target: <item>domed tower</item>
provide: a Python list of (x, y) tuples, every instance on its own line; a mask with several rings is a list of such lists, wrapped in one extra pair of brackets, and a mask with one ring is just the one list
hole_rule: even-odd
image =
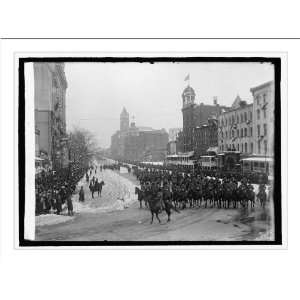
[(188, 85), (184, 90), (182, 94), (183, 105), (183, 109), (184, 108), (193, 104), (194, 104), (195, 98), (195, 92), (193, 88)]
[(124, 107), (120, 115), (120, 130), (121, 132), (125, 132), (129, 130), (129, 114), (126, 109), (125, 107)]
[(194, 149), (193, 140), (194, 142), (193, 135), (193, 130), (195, 126), (195, 119), (194, 115), (195, 115), (194, 111), (195, 103), (195, 97), (196, 95), (194, 89), (188, 85), (184, 90), (182, 94), (182, 98), (183, 104), (182, 108), (183, 120), (183, 148), (184, 152), (191, 151)]

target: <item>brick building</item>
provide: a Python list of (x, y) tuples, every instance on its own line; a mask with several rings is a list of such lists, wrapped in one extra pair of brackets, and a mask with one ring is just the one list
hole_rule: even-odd
[[(195, 103), (195, 99), (196, 95), (194, 89), (188, 85), (184, 90), (182, 94), (182, 98), (183, 104), (182, 108), (183, 122), (183, 129), (181, 137), (183, 146), (183, 152), (195, 151), (195, 153), (203, 153), (203, 149), (207, 148), (208, 144), (213, 140), (213, 145), (208, 145), (211, 146), (215, 145), (217, 137), (214, 125), (212, 123), (208, 124), (208, 120), (216, 119), (222, 111), (228, 109), (228, 108), (224, 106), (220, 106), (217, 102), (217, 98), (215, 96), (213, 105), (209, 105), (202, 103), (199, 105)], [(205, 137), (205, 140), (203, 140), (199, 137)], [(206, 136), (211, 136), (211, 138), (206, 138)], [(216, 136), (212, 137), (213, 133)], [(204, 127), (208, 126), (208, 128)]]
[(198, 157), (202, 155), (206, 155), (208, 150), (214, 148), (218, 147), (218, 129), (217, 120), (215, 119), (208, 119), (207, 124), (203, 124), (199, 126), (197, 126), (194, 130), (194, 152), (196, 157)]

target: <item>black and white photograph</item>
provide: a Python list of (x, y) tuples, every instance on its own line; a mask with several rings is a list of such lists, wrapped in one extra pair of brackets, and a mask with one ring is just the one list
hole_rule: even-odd
[(280, 100), (281, 102), (281, 57), (256, 54), (243, 57), (231, 53), (227, 56), (173, 55), (161, 57), (154, 54), (150, 56), (74, 57), (19, 57), (19, 181), (19, 246), (118, 245), (233, 245), (280, 245), (282, 241)]

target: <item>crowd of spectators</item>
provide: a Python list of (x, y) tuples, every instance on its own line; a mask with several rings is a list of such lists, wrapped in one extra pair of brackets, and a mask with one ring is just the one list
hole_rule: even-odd
[(87, 170), (83, 168), (76, 166), (71, 166), (67, 168), (62, 168), (58, 170), (54, 171), (42, 172), (36, 175), (35, 181), (36, 201), (36, 215), (52, 213), (61, 214), (64, 205), (66, 205), (68, 210), (68, 215), (73, 215), (72, 195), (75, 191), (77, 183), (79, 182), (86, 172)]

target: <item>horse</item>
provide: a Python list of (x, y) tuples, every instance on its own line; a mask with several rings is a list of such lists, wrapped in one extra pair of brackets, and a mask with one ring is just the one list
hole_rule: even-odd
[(171, 219), (170, 220), (171, 213), (171, 209), (173, 209), (177, 212), (180, 213), (177, 209), (172, 203), (171, 199), (162, 200), (163, 195), (162, 192), (158, 192), (156, 197), (153, 198), (151, 197), (148, 198), (148, 202), (150, 210), (152, 216), (150, 225), (151, 224), (153, 223), (154, 213), (160, 224), (161, 222), (161, 221), (158, 216), (158, 214), (164, 210), (166, 211), (168, 217), (167, 221), (168, 223)]
[(138, 200), (140, 203), (140, 208), (142, 208), (142, 202), (144, 199), (145, 205), (147, 208), (147, 204), (144, 193), (140, 188), (136, 187), (135, 188), (135, 194), (139, 195), (138, 196)]
[(96, 191), (98, 192), (98, 197), (100, 195), (101, 198), (101, 194), (103, 185), (105, 185), (104, 181), (102, 180), (100, 183), (99, 181), (96, 187)]
[(260, 201), (261, 207), (265, 208), (266, 201), (267, 199), (267, 195), (265, 190), (260, 190), (257, 195), (257, 197)]

